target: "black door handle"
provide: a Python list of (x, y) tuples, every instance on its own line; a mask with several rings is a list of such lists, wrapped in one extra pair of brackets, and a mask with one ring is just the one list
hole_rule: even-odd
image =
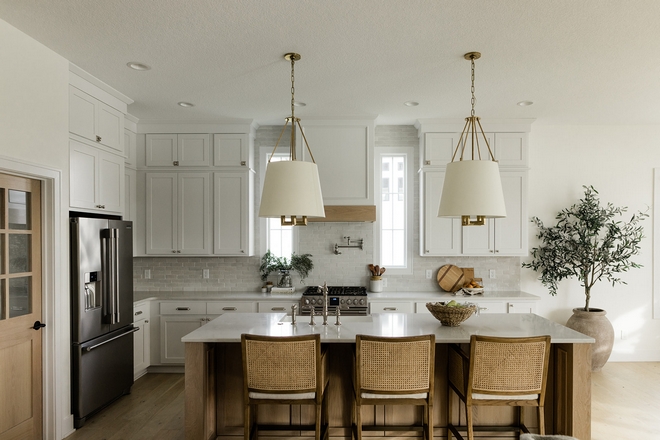
[(35, 321), (35, 322), (32, 328), (35, 330), (38, 330), (44, 327), (46, 327), (46, 324), (42, 323), (39, 321)]

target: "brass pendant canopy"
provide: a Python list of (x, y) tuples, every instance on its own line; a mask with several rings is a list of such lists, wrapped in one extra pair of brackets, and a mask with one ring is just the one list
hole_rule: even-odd
[[(300, 119), (295, 116), (295, 85), (294, 68), (295, 62), (300, 60), (301, 56), (296, 53), (288, 53), (283, 57), (291, 63), (291, 116), (286, 118), (286, 122), (273, 150), (274, 155), (286, 127), (291, 123), (291, 130), (289, 154), (289, 161), (271, 162), (272, 154), (267, 165), (264, 181), (260, 206), (259, 217), (280, 217), (282, 225), (307, 225), (307, 217), (325, 217), (320, 181), (317, 166), (301, 125)], [(296, 160), (296, 126), (300, 131), (304, 143), (311, 158), (311, 162)]]
[[(452, 162), (447, 165), (445, 178), (437, 217), (461, 217), (463, 226), (478, 225), (485, 225), (485, 218), (497, 218), (506, 217), (506, 212), (498, 163), (495, 159), (487, 138), (480, 123), (480, 118), (475, 116), (474, 71), (474, 60), (481, 57), (480, 52), (469, 52), (464, 55), (465, 59), (471, 60), (471, 115), (465, 119), (466, 122), (452, 157)], [(488, 152), (488, 159), (481, 159), (480, 139), (482, 138)], [(468, 142), (470, 146), (467, 159), (465, 152)], [(470, 219), (476, 216), (476, 220)]]

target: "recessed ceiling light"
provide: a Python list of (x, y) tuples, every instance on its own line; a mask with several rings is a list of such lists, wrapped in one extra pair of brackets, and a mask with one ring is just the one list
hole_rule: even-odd
[(521, 101), (516, 104), (519, 106), (529, 106), (533, 105), (533, 102), (531, 101)]
[(178, 102), (177, 104), (182, 107), (187, 108), (194, 107), (194, 105), (193, 103), (185, 102)]
[(418, 104), (420, 103), (413, 101), (408, 101), (404, 102), (404, 106), (405, 105), (409, 107), (412, 107), (420, 105)]
[(137, 62), (130, 62), (126, 64), (129, 68), (140, 71), (146, 71), (151, 69), (151, 67), (145, 64)]
[(298, 101), (294, 101), (294, 106), (298, 107), (302, 107), (306, 106), (306, 103)]

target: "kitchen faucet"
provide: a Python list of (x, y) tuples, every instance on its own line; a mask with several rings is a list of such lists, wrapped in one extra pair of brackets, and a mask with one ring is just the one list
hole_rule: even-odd
[(322, 288), (323, 300), (323, 325), (327, 325), (328, 311), (328, 291), (327, 282), (324, 282), (324, 284)]

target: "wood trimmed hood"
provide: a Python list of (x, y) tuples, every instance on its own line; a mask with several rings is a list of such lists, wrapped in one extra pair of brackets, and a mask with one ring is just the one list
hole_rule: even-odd
[(376, 222), (376, 207), (373, 205), (324, 205), (326, 218), (308, 218), (308, 222), (313, 222), (317, 223), (326, 222)]

